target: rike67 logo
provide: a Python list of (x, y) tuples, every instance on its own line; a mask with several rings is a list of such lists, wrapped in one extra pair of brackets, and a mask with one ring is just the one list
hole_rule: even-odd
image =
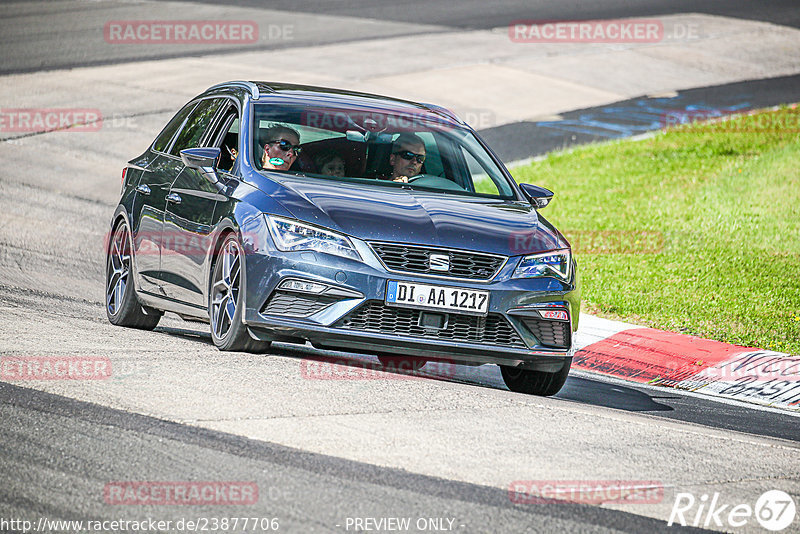
[(698, 499), (692, 493), (677, 493), (667, 525), (671, 526), (677, 523), (682, 526), (707, 527), (744, 527), (754, 518), (763, 528), (774, 532), (781, 531), (793, 524), (796, 514), (796, 504), (790, 495), (780, 490), (771, 490), (762, 494), (757, 500), (754, 507), (747, 503), (732, 504), (724, 501), (720, 494), (716, 492), (711, 496), (704, 494)]

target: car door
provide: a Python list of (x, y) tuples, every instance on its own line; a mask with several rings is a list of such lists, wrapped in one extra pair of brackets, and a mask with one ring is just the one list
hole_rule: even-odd
[(150, 150), (153, 160), (142, 173), (136, 188), (132, 211), (132, 230), (134, 254), (136, 266), (136, 287), (143, 291), (162, 296), (160, 274), (161, 248), (161, 237), (167, 196), (171, 185), (183, 168), (182, 162), (169, 154), (169, 150), (175, 137), (198, 102), (193, 101), (180, 110), (170, 121), (156, 139)]
[[(215, 206), (217, 202), (226, 198), (218, 189), (193, 168), (183, 168), (171, 186), (168, 194), (161, 243), (161, 278), (165, 295), (174, 300), (205, 309), (204, 293), (205, 277), (203, 266), (211, 244)], [(215, 117), (228, 99), (222, 98), (210, 98), (200, 102), (187, 121), (182, 132), (178, 136), (170, 151), (173, 156), (179, 157), (182, 149), (201, 147), (211, 135)]]

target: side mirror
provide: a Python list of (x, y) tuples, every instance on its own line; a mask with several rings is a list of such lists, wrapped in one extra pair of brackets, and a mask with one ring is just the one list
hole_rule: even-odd
[(543, 187), (521, 182), (520, 187), (531, 203), (536, 209), (541, 209), (547, 206), (553, 198), (554, 194), (553, 192)]
[(366, 142), (365, 134), (361, 132), (353, 130), (346, 130), (346, 140), (353, 142)]
[(195, 169), (206, 179), (219, 190), (224, 189), (224, 185), (220, 181), (217, 171), (217, 163), (221, 154), (221, 148), (190, 148), (179, 151), (183, 162), (187, 167)]

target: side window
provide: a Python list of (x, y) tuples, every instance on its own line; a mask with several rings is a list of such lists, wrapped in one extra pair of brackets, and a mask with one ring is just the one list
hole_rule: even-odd
[(193, 111), (182, 130), (178, 135), (170, 151), (170, 154), (179, 156), (181, 150), (188, 148), (194, 148), (199, 146), (199, 142), (215, 114), (222, 104), (224, 99), (212, 99), (202, 100)]
[(239, 120), (237, 108), (231, 104), (222, 115), (216, 126), (213, 134), (208, 141), (209, 146), (221, 148), (221, 155), (218, 167), (225, 171), (231, 171), (238, 155), (239, 139)]
[(165, 152), (169, 145), (175, 133), (181, 126), (188, 115), (194, 108), (196, 106), (196, 102), (192, 102), (180, 110), (169, 122), (156, 139), (155, 143), (153, 145), (153, 149), (160, 152)]
[(471, 153), (462, 146), (461, 148), (464, 159), (467, 166), (468, 172), (474, 185), (475, 192), (483, 194), (494, 195), (501, 195), (497, 185), (480, 163), (475, 158)]

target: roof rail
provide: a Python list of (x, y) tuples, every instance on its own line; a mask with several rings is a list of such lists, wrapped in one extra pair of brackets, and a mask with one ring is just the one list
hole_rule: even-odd
[(208, 88), (207, 91), (219, 88), (226, 87), (234, 86), (243, 87), (249, 90), (251, 97), (255, 100), (259, 99), (260, 95), (257, 85), (252, 82), (238, 80), (240, 81), (231, 81), (220, 83)]

